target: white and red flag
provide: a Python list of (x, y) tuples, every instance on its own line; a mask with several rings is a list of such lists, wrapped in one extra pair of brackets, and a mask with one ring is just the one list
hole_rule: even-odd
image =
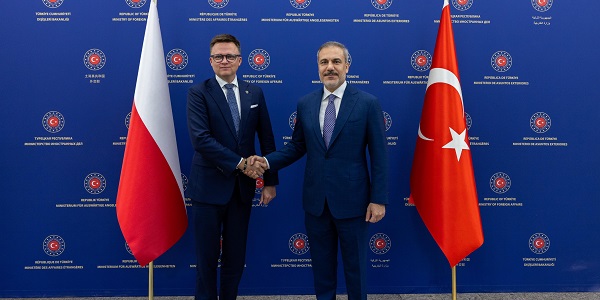
[(483, 244), (483, 236), (478, 201), (464, 111), (463, 101), (457, 62), (448, 0), (445, 0), (441, 17), (419, 128), (410, 180), (410, 201), (414, 203), (424, 223), (452, 267)]
[(116, 204), (118, 222), (126, 241), (139, 264), (143, 266), (159, 257), (179, 240), (187, 228), (187, 214), (184, 201), (181, 175), (167, 78), (165, 61), (157, 9), (155, 1), (151, 1), (146, 27), (135, 91)]

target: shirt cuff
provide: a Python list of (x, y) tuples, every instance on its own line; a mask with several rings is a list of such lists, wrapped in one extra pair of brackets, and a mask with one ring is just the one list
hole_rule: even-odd
[(236, 164), (234, 172), (236, 170), (240, 170), (236, 167), (243, 161), (244, 158), (242, 156), (242, 159), (241, 157), (238, 163), (239, 164)]

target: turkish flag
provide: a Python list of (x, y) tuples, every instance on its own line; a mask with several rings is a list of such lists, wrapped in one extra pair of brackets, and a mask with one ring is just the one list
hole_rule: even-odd
[(449, 4), (445, 0), (442, 12), (435, 49), (423, 106), (410, 179), (410, 200), (415, 206), (426, 226), (452, 267), (484, 243), (478, 201), (468, 137), (451, 21)]
[(150, 5), (140, 62), (132, 110), (116, 203), (116, 211), (119, 224), (126, 241), (139, 264), (143, 266), (159, 257), (179, 240), (187, 228), (187, 214), (184, 201), (181, 175), (165, 63), (156, 2), (152, 1)]

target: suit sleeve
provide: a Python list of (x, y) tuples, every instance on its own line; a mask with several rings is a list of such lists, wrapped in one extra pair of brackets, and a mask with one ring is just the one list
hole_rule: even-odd
[(369, 108), (367, 130), (367, 140), (371, 166), (371, 177), (370, 202), (380, 204), (388, 204), (388, 166), (389, 166), (383, 118), (383, 113), (377, 99), (375, 97)]
[[(276, 148), (272, 126), (266, 102), (262, 90), (260, 90), (259, 97), (259, 105), (260, 113), (257, 126), (257, 135), (259, 140), (261, 155), (264, 156), (277, 150)], [(267, 170), (264, 175), (265, 186), (273, 186), (279, 184), (278, 178), (278, 174), (276, 170)]]
[(278, 170), (288, 166), (302, 157), (307, 152), (306, 147), (304, 131), (302, 120), (302, 111), (301, 105), (302, 101), (300, 101), (297, 108), (297, 113), (296, 122), (292, 136), (292, 139), (281, 149), (266, 156), (269, 163), (270, 168), (274, 170)]
[(187, 100), (187, 112), (188, 128), (192, 144), (195, 151), (201, 154), (203, 158), (209, 160), (218, 170), (227, 175), (231, 175), (235, 172), (240, 160), (241, 156), (237, 154), (217, 141), (212, 134), (209, 122), (209, 114), (205, 94), (196, 86), (189, 89)]

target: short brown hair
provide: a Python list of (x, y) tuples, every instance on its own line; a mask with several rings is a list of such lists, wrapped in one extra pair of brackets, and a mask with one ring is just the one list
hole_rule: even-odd
[(212, 51), (213, 46), (218, 43), (234, 43), (241, 55), (241, 48), (240, 43), (237, 38), (232, 35), (228, 34), (220, 34), (212, 38), (210, 45), (210, 51)]

